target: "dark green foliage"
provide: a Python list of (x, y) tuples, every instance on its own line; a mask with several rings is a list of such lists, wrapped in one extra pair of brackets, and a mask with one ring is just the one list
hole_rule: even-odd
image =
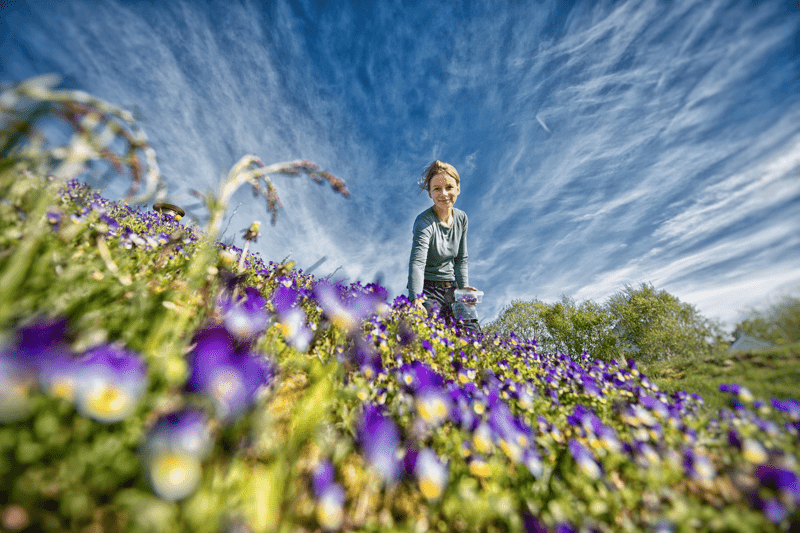
[(663, 290), (657, 290), (650, 284), (642, 284), (638, 289), (628, 285), (625, 289), (609, 298), (605, 306), (615, 323), (614, 328), (623, 349), (638, 360), (647, 361), (699, 353), (709, 352), (714, 342), (722, 337), (721, 329), (716, 323), (704, 317), (690, 304), (681, 301), (676, 297)]
[(585, 353), (590, 353), (592, 358), (609, 361), (619, 354), (618, 342), (611, 329), (612, 325), (611, 317), (603, 307), (591, 301), (577, 302), (563, 295), (561, 301), (551, 304), (535, 300), (528, 302), (516, 300), (503, 310), (497, 319), (485, 327), (487, 333), (508, 334), (512, 332), (518, 337), (535, 339), (540, 351), (548, 353), (563, 353), (577, 360)]
[(518, 338), (535, 339), (539, 347), (544, 351), (552, 351), (552, 344), (542, 316), (549, 305), (537, 299), (529, 301), (513, 300), (508, 306), (504, 307), (497, 319), (484, 326), (486, 333), (505, 334), (513, 332)]
[(576, 358), (584, 353), (589, 353), (593, 358), (608, 361), (618, 354), (617, 340), (611, 331), (612, 323), (611, 317), (603, 307), (590, 300), (578, 303), (566, 296), (562, 296), (561, 301), (549, 306), (543, 314), (545, 324), (556, 350)]
[(632, 357), (645, 361), (698, 353), (707, 353), (723, 336), (719, 325), (701, 315), (693, 306), (662, 290), (657, 290), (651, 285), (644, 284), (638, 289), (629, 286), (613, 296), (603, 305), (589, 300), (579, 303), (565, 295), (557, 302), (550, 304), (538, 300), (526, 301), (516, 300), (503, 310), (497, 319), (485, 327), (486, 331), (499, 334), (513, 333), (521, 338), (534, 338), (542, 351), (550, 353), (560, 352), (575, 358), (586, 352), (596, 359), (607, 361), (622, 357)]

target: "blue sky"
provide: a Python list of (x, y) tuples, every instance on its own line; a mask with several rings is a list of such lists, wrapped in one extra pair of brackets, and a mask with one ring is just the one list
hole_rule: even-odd
[[(795, 1), (688, 1), (376, 2), (242, 1), (99, 2), (71, 0), (62, 2), (4, 2), (0, 12), (0, 82), (16, 82), (39, 73), (63, 75), (65, 87), (82, 89), (117, 105), (136, 109), (169, 186), (169, 198), (202, 216), (189, 190), (215, 190), (223, 174), (244, 154), (255, 154), (268, 164), (300, 158), (311, 160), (346, 181), (353, 197), (346, 199), (305, 179), (275, 177), (284, 207), (274, 228), (266, 225), (255, 248), (266, 260), (293, 259), (316, 275), (368, 282), (378, 279), (396, 296), (405, 292), (413, 219), (431, 203), (426, 193), (417, 194), (416, 179), (433, 158), (454, 164), (463, 178), (457, 205), (469, 214), (470, 281), (486, 293), (481, 313), (488, 320), (513, 299), (557, 300), (562, 294), (601, 302), (628, 284), (652, 283), (731, 326), (748, 307), (768, 304), (783, 294), (800, 294), (800, 9)], [(244, 190), (234, 197), (227, 235), (241, 245), (241, 231), (254, 220), (269, 221), (263, 203)]]

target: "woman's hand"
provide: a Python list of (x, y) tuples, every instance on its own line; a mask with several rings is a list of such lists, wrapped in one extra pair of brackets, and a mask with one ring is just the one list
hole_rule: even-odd
[(422, 312), (424, 316), (428, 316), (427, 309), (425, 308), (423, 299), (419, 298), (417, 298), (413, 300), (412, 305), (418, 309)]
[[(477, 304), (477, 298), (472, 296), (463, 296), (462, 302), (466, 305), (471, 307), (472, 306), (476, 306)], [(470, 286), (466, 286), (462, 289), (464, 290), (475, 291), (479, 290), (475, 288)]]

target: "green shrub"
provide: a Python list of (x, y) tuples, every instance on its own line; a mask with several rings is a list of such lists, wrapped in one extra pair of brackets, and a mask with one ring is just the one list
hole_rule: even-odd
[(777, 303), (772, 305), (765, 310), (759, 311), (754, 309), (749, 312), (747, 318), (739, 322), (735, 328), (736, 336), (743, 333), (765, 341), (780, 345), (796, 342), (800, 342), (800, 298), (786, 295)]

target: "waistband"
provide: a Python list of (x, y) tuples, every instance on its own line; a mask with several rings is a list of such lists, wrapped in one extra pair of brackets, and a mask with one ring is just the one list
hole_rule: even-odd
[(455, 286), (455, 281), (439, 281), (429, 280), (425, 279), (424, 282), (424, 286), (431, 286), (443, 288), (450, 288)]

